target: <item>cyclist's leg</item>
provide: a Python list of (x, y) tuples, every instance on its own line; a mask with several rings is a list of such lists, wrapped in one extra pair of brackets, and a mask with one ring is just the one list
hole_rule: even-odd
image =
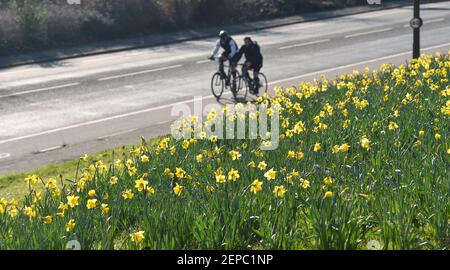
[(234, 79), (236, 79), (237, 73), (237, 63), (234, 63), (236, 62), (230, 60), (230, 63), (231, 73)]
[(219, 72), (221, 73), (222, 79), (226, 78), (227, 76), (224, 69), (224, 64), (227, 60), (226, 61), (226, 56), (225, 58), (223, 54), (219, 59)]
[(237, 71), (237, 63), (234, 62), (230, 60), (229, 64), (230, 64), (231, 75), (232, 77), (233, 88), (236, 88)]
[(245, 80), (249, 81), (250, 78), (249, 77), (248, 66), (248, 62), (247, 61), (243, 64), (242, 69), (242, 75)]
[(259, 63), (254, 66), (253, 70), (255, 85), (255, 93), (258, 94), (260, 86), (261, 86), (260, 81), (259, 74), (262, 67), (262, 64), (259, 64)]

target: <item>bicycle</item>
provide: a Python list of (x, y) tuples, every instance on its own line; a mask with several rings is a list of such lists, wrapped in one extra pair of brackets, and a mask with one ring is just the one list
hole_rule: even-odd
[[(248, 88), (243, 86), (243, 78), (236, 69), (236, 77), (232, 76), (231, 68), (228, 64), (223, 67), (228, 68), (228, 72), (224, 79), (219, 71), (213, 74), (211, 81), (211, 89), (213, 94), (216, 99), (220, 99), (223, 94), (223, 91), (229, 87), (232, 93), (235, 100), (238, 101), (238, 99), (246, 100), (248, 92)], [(219, 58), (214, 58), (215, 62)], [(227, 84), (227, 81), (231, 83)]]
[[(264, 94), (268, 92), (268, 81), (266, 76), (263, 72), (259, 72), (259, 74), (258, 76), (260, 80), (259, 81), (259, 93), (262, 94), (260, 93)], [(248, 89), (245, 91), (249, 91), (249, 89), (251, 93), (254, 93), (255, 91), (256, 83), (254, 79), (250, 78), (250, 76), (249, 75), (248, 79), (241, 75), (241, 79), (245, 82), (245, 87)], [(248, 72), (254, 69), (252, 68), (251, 68), (246, 71)], [(243, 64), (239, 64), (239, 66), (243, 67), (245, 65)]]

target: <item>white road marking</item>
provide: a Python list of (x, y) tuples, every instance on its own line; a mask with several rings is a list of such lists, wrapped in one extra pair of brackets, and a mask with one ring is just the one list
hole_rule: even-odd
[(433, 23), (445, 21), (445, 18), (439, 18), (435, 19), (432, 19), (428, 20), (424, 19), (424, 25)]
[[(284, 79), (275, 81), (268, 83), (268, 85), (272, 85), (297, 79), (301, 79), (302, 78), (329, 72), (347, 68), (355, 66), (367, 64), (380, 61), (380, 60), (384, 60), (395, 57), (407, 55), (413, 53), (409, 51), (392, 55), (378, 58), (360, 62), (347, 65), (340, 66), (319, 71), (309, 73)], [(429, 50), (436, 49), (441, 47), (450, 46), (450, 43), (447, 43), (430, 47), (429, 47), (421, 49), (424, 51)]]
[(105, 81), (110, 80), (127, 77), (149, 73), (167, 70), (174, 69), (182, 67), (182, 65), (172, 65), (174, 66), (170, 66), (159, 68), (147, 70), (131, 73), (123, 74), (114, 76), (106, 77), (98, 79), (98, 81)]
[(9, 153), (0, 153), (0, 159), (4, 159), (9, 157), (12, 155)]
[(298, 44), (291, 45), (278, 48), (281, 50), (289, 49), (293, 48), (306, 46), (311, 45), (322, 43), (328, 42), (331, 40), (329, 39), (325, 39), (321, 40), (309, 42)]
[[(428, 20), (424, 19), (424, 22), (423, 20), (424, 25), (432, 24), (433, 23), (445, 21), (445, 18), (438, 18), (436, 19), (432, 19)], [(410, 24), (405, 24), (404, 27), (407, 28), (405, 27), (410, 27)]]
[[(396, 8), (392, 10), (378, 10), (378, 13), (376, 9), (374, 12), (370, 12), (361, 14), (351, 15), (351, 17), (358, 18), (372, 18), (384, 16), (401, 13), (406, 12), (408, 12), (408, 10), (405, 10), (400, 7), (401, 8)], [(374, 13), (375, 12), (377, 13)]]
[(73, 86), (81, 85), (80, 84), (79, 82), (74, 82), (76, 83), (72, 83), (61, 85), (50, 87), (43, 88), (18, 92), (5, 95), (0, 95), (0, 98), (4, 98), (22, 95), (34, 93), (41, 92), (58, 89), (65, 88)]
[[(186, 100), (170, 104), (162, 105), (160, 106), (127, 113), (81, 123), (59, 128), (53, 129), (38, 133), (12, 138), (0, 141), (0, 145), (21, 140), (54, 133), (71, 129), (90, 125), (127, 117), (149, 112), (164, 109), (183, 104), (195, 102), (195, 98)], [(351, 64), (328, 69), (318, 71), (288, 78), (276, 81), (270, 82), (269, 85), (272, 85), (305, 77), (314, 75), (346, 68), (370, 63), (395, 57), (407, 55), (412, 53), (409, 51), (405, 52), (369, 60)], [(424, 51), (431, 50), (443, 47), (450, 46), (450, 43), (447, 43), (438, 45), (425, 48), (421, 49)], [(212, 95), (203, 97), (204, 100), (209, 99), (216, 98)], [(228, 92), (224, 94), (232, 94)]]
[(1, 72), (0, 71), (0, 76), (9, 76), (16, 73), (20, 73), (22, 74), (26, 72), (37, 71), (37, 70), (41, 70), (42, 68), (31, 67), (23, 68), (19, 67), (18, 70), (9, 71)]
[(108, 138), (114, 137), (125, 134), (133, 132), (139, 130), (137, 129), (129, 129), (131, 130), (127, 130), (120, 132), (115, 133), (110, 135), (99, 137), (98, 136), (98, 140), (104, 140)]
[(376, 33), (391, 31), (393, 29), (391, 28), (385, 28), (381, 29), (372, 31), (365, 32), (353, 34), (345, 36), (345, 38), (350, 38), (357, 37), (365, 35), (368, 35)]
[(81, 61), (81, 63), (87, 63), (94, 62), (105, 61), (113, 59), (116, 59), (120, 57), (123, 57), (123, 55), (113, 55), (115, 56), (103, 57), (98, 57), (94, 56), (94, 58), (88, 59)]
[(213, 61), (209, 60), (200, 60), (202, 61), (197, 61), (196, 64), (203, 64), (208, 63)]
[(57, 146), (44, 149), (38, 151), (35, 153), (45, 153), (61, 149), (65, 147), (65, 145), (59, 145), (61, 146)]

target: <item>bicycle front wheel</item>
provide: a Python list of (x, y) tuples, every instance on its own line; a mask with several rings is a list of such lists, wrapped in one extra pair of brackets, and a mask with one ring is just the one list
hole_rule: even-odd
[(224, 89), (225, 83), (223, 79), (222, 81), (221, 74), (218, 72), (214, 74), (211, 81), (211, 87), (212, 93), (216, 99), (218, 99), (222, 96)]
[(248, 85), (246, 81), (238, 71), (237, 73), (235, 83), (236, 84), (234, 88), (232, 85), (232, 91), (235, 101), (240, 102), (245, 102), (248, 94)]

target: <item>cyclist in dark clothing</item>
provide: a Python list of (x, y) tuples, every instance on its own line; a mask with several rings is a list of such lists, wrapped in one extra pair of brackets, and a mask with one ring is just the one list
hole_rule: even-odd
[[(237, 55), (237, 63), (241, 59), (244, 54), (246, 59), (242, 69), (242, 74), (244, 78), (251, 82), (251, 80), (249, 76), (248, 71), (253, 69), (253, 75), (255, 86), (255, 88), (251, 87), (251, 91), (256, 95), (258, 94), (260, 85), (259, 74), (260, 71), (263, 66), (263, 57), (261, 53), (260, 46), (249, 37), (244, 38), (244, 45), (240, 49)], [(252, 89), (253, 88), (253, 92)]]
[[(220, 39), (216, 43), (213, 51), (208, 59), (214, 60), (214, 58), (222, 47), (223, 52), (219, 59), (220, 67), (219, 65), (219, 70), (221, 74), (222, 78), (228, 78), (224, 70), (224, 62), (229, 61), (232, 74), (233, 78), (236, 78), (236, 69), (238, 61), (237, 59), (238, 47), (237, 43), (233, 39), (226, 31), (222, 30), (219, 34)], [(227, 85), (229, 85), (229, 81), (227, 79)]]

